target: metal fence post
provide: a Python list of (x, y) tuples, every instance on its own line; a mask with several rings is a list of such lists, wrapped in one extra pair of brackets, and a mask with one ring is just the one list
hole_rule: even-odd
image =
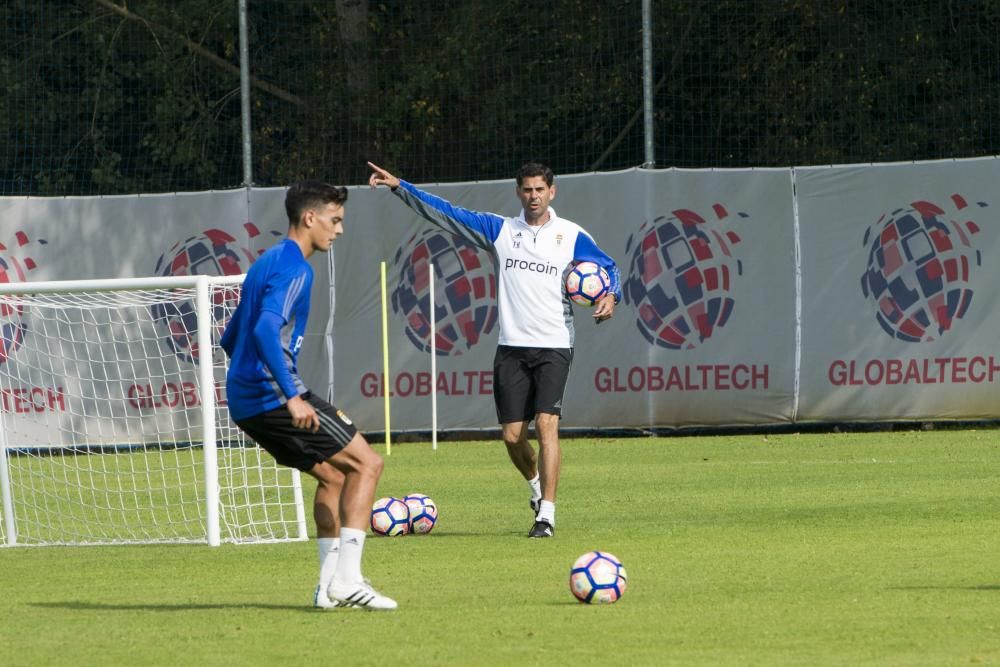
[(251, 186), (253, 182), (252, 152), (251, 128), (250, 79), (248, 35), (247, 6), (247, 0), (239, 0), (239, 34), (241, 109), (243, 161), (243, 185), (247, 187)]
[(654, 168), (655, 162), (653, 108), (653, 76), (652, 53), (652, 17), (651, 0), (642, 0), (642, 33), (643, 55), (643, 103), (644, 125), (644, 159), (643, 168)]

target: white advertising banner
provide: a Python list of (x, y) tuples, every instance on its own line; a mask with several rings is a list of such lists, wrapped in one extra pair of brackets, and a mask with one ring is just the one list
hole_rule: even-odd
[[(584, 226), (620, 266), (624, 296), (613, 319), (596, 326), (588, 309), (576, 306), (576, 349), (564, 406), (564, 426), (583, 428), (650, 428), (901, 419), (976, 419), (996, 416), (1000, 362), (993, 350), (993, 332), (1000, 331), (1000, 309), (993, 305), (1000, 205), (992, 199), (1000, 167), (994, 159), (909, 164), (754, 170), (635, 170), (557, 177), (557, 213)], [(495, 429), (492, 364), (498, 335), (496, 281), (491, 253), (425, 222), (385, 188), (351, 187), (343, 235), (328, 256), (315, 255), (311, 316), (299, 366), (307, 385), (331, 397), (365, 432), (384, 430), (384, 397), (388, 388), (393, 431), (429, 431), (433, 393), (437, 393), (439, 429)], [(0, 198), (0, 282), (241, 273), (285, 234), (284, 188), (186, 194), (85, 198)], [(189, 355), (178, 353), (178, 377), (120, 378), (118, 400), (143, 428), (169, 429), (190, 390), (185, 379), (195, 371)], [(519, 206), (513, 180), (426, 186), (428, 190), (466, 208), (514, 216)], [(0, 410), (13, 420), (43, 419), (36, 413), (65, 412), (57, 381), (26, 380), (0, 391)], [(17, 336), (32, 336), (31, 314), (0, 313), (0, 363), (31, 348)], [(381, 262), (386, 262), (389, 380), (383, 377)], [(436, 373), (431, 374), (429, 265), (435, 268)], [(177, 344), (153, 328), (163, 350)]]
[[(564, 408), (565, 427), (637, 427), (780, 422), (790, 420), (794, 387), (795, 260), (790, 170), (699, 171), (639, 171), (556, 177), (557, 195), (552, 205), (559, 214), (584, 226), (621, 268), (624, 296), (613, 319), (597, 326), (586, 308), (576, 307), (576, 347)], [(364, 429), (384, 429), (379, 261), (387, 262), (392, 430), (425, 430), (431, 427), (431, 391), (437, 389), (440, 429), (492, 428), (497, 426), (492, 397), (492, 363), (497, 337), (494, 269), (490, 253), (443, 231), (419, 217), (385, 189), (352, 191), (345, 234), (335, 245), (337, 293), (334, 327), (335, 398)], [(464, 208), (514, 216), (518, 211), (514, 180), (483, 183), (431, 186), (426, 189)], [(428, 262), (435, 265), (438, 356), (436, 378), (430, 375)]]
[(1000, 310), (997, 306), (998, 268), (1000, 264), (1000, 201), (997, 197), (1000, 163), (996, 159), (796, 169), (802, 252), (802, 355), (800, 421), (915, 419), (994, 419), (1000, 400), (1000, 359), (995, 337), (1000, 328)]
[[(334, 244), (336, 303), (333, 328), (334, 401), (365, 431), (385, 430), (380, 263), (386, 262), (386, 310), (388, 314), (389, 386), (392, 430), (427, 430), (432, 427), (431, 393), (436, 390), (441, 429), (489, 428), (497, 425), (492, 400), (492, 363), (497, 337), (496, 282), (491, 254), (436, 227), (416, 215), (385, 188), (373, 191), (366, 187), (352, 189), (348, 200), (344, 234)], [(437, 186), (427, 189), (465, 207), (493, 211), (508, 211), (515, 201), (513, 181)], [(436, 267), (435, 300), (438, 351), (436, 376), (431, 378), (428, 270), (430, 262)]]

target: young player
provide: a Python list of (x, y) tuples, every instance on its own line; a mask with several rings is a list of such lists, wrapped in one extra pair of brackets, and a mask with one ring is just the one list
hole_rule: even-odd
[[(553, 171), (543, 164), (527, 163), (516, 174), (516, 193), (523, 212), (512, 218), (462, 209), (423, 191), (369, 162), (371, 188), (386, 184), (413, 211), (447, 231), (469, 238), (495, 256), (498, 276), (499, 342), (494, 362), (494, 397), (504, 442), (511, 461), (528, 482), (531, 489), (530, 506), (536, 518), (527, 536), (534, 538), (553, 537), (555, 522), (555, 502), (561, 462), (558, 432), (563, 396), (573, 356), (574, 332), (572, 307), (563, 290), (564, 271), (572, 262), (591, 261), (604, 267), (611, 279), (611, 291), (595, 306), (594, 317), (597, 322), (610, 318), (621, 295), (620, 275), (615, 263), (579, 225), (558, 216), (550, 204), (556, 194)], [(528, 425), (533, 419), (539, 444), (538, 458), (528, 439)]]
[(347, 189), (313, 181), (306, 181), (290, 186), (284, 202), (289, 222), (288, 237), (264, 253), (251, 267), (242, 286), (240, 302), (219, 343), (231, 359), (226, 381), (228, 408), (238, 426), (283, 465), (299, 469), (318, 480), (314, 504), (321, 567), (313, 604), (318, 607), (356, 606), (376, 610), (394, 610), (398, 603), (374, 590), (361, 573), (361, 559), (375, 490), (383, 469), (383, 462), (342, 411), (310, 392), (298, 375), (297, 362), (309, 312), (313, 271), (307, 260), (315, 251), (326, 252), (342, 232)]

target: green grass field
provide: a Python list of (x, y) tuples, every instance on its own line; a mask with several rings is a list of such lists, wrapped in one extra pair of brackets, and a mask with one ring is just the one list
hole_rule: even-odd
[[(443, 442), (436, 453), (425, 443), (394, 445), (379, 495), (427, 492), (440, 506), (441, 518), (432, 535), (368, 539), (364, 569), (375, 585), (401, 603), (398, 612), (378, 614), (351, 610), (314, 611), (310, 605), (317, 564), (314, 542), (255, 546), (44, 547), (0, 549), (0, 642), (4, 665), (215, 665), (308, 664), (381, 665), (1000, 665), (1000, 432), (994, 430), (565, 440), (556, 538), (528, 541), (527, 491), (498, 443)], [(604, 549), (621, 557), (630, 574), (629, 591), (617, 604), (601, 607), (578, 604), (567, 589), (568, 569), (577, 556), (590, 549)]]

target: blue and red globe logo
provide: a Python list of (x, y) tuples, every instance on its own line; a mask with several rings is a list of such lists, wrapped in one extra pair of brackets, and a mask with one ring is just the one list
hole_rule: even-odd
[[(23, 230), (14, 233), (14, 243), (9, 247), (0, 241), (0, 284), (9, 283), (26, 282), (29, 273), (37, 268), (36, 261), (27, 254), (26, 246), (31, 242), (28, 236)], [(4, 363), (24, 342), (27, 329), (24, 319), (26, 312), (26, 307), (15, 299), (8, 301), (0, 302), (0, 363)], [(36, 242), (41, 245), (46, 245), (47, 241), (40, 239)]]
[[(867, 265), (861, 280), (862, 293), (876, 309), (876, 319), (884, 331), (893, 338), (908, 342), (931, 341), (949, 331), (955, 322), (965, 316), (972, 302), (971, 276), (975, 268), (981, 265), (981, 253), (973, 244), (973, 236), (980, 232), (980, 227), (972, 220), (955, 220), (968, 214), (958, 214), (969, 206), (963, 197), (957, 194), (950, 197), (955, 209), (952, 214), (931, 201), (918, 201), (883, 216), (865, 231), (863, 245), (868, 251)], [(987, 207), (986, 203), (978, 202), (979, 208)]]
[[(623, 288), (625, 301), (633, 305), (638, 315), (636, 323), (639, 330), (649, 343), (670, 349), (693, 349), (709, 339), (717, 329), (724, 327), (733, 313), (735, 302), (732, 296), (733, 283), (742, 273), (742, 262), (734, 255), (734, 247), (742, 241), (735, 231), (721, 229), (721, 222), (729, 216), (725, 207), (718, 203), (713, 205), (711, 219), (689, 209), (677, 209), (670, 215), (643, 222), (637, 233), (628, 238), (625, 253), (631, 253), (627, 280)], [(749, 216), (744, 213), (736, 213), (741, 219)]]
[(435, 274), (435, 313), (437, 355), (458, 356), (469, 350), (494, 329), (498, 315), (496, 303), (497, 289), (492, 256), (463, 238), (431, 229), (416, 233), (396, 252), (394, 261), (398, 269), (398, 283), (391, 297), (393, 312), (404, 317), (406, 336), (421, 351), (430, 351), (430, 308), (429, 265), (433, 263)]
[[(234, 236), (223, 230), (209, 229), (174, 245), (158, 259), (155, 269), (156, 276), (187, 276), (192, 275), (225, 276), (245, 273), (263, 250), (255, 252), (240, 244)], [(159, 303), (151, 307), (153, 318), (162, 334), (161, 339), (178, 358), (194, 364), (199, 360), (197, 316), (195, 301), (190, 300), (176, 303)], [(213, 344), (217, 342), (239, 300), (239, 288), (235, 287), (215, 289), (211, 292), (213, 327), (212, 336)], [(250, 222), (244, 225), (249, 240), (261, 235), (259, 229)]]

